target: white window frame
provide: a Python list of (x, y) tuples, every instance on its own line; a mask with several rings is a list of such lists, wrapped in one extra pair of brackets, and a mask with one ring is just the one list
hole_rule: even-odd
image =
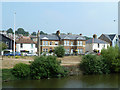
[(46, 47), (46, 52), (48, 52), (48, 49)]
[(45, 48), (43, 48), (43, 52), (45, 52)]
[(67, 46), (69, 46), (69, 41), (67, 41)]
[(45, 41), (43, 41), (43, 45), (45, 45)]
[(83, 54), (83, 49), (80, 49), (80, 54)]
[(46, 41), (46, 45), (48, 45), (48, 41)]
[(65, 39), (64, 43), (65, 47), (67, 44), (66, 43), (67, 41)]
[(71, 42), (71, 46), (73, 46), (73, 42)]
[(83, 41), (79, 41), (80, 46), (83, 46)]

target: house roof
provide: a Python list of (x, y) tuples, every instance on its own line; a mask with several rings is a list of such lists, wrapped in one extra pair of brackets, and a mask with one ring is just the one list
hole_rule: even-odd
[(40, 35), (40, 39), (43, 40), (58, 40), (60, 39), (56, 36), (58, 35), (52, 35), (48, 34), (50, 35)]
[(16, 40), (16, 43), (22, 43), (31, 44), (36, 43), (29, 38), (31, 37), (21, 37), (20, 39)]
[(108, 43), (100, 39), (95, 38), (93, 39), (93, 38), (88, 40), (87, 39), (86, 44), (95, 43), (108, 44)]
[(66, 39), (75, 40), (86, 40), (84, 36), (76, 35), (60, 35), (61, 40), (62, 39)]
[(48, 40), (59, 40), (59, 38), (62, 39), (66, 39), (75, 40), (79, 39), (77, 40), (86, 40), (85, 37), (78, 35), (60, 35), (59, 37), (56, 35), (52, 35), (48, 34), (50, 35), (40, 35), (40, 39), (45, 40), (45, 39)]
[(103, 34), (111, 41), (112, 41), (116, 35), (117, 34)]

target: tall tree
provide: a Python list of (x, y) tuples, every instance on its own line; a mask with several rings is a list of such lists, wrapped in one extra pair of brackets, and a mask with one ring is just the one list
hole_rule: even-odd
[(40, 31), (40, 34), (47, 35), (47, 33), (45, 33), (42, 31)]
[(37, 35), (36, 32), (34, 32), (30, 35), (36, 36)]
[(18, 34), (22, 34), (24, 36), (28, 36), (29, 34), (29, 32), (27, 32), (22, 28), (18, 28), (16, 32), (14, 33)]
[(1, 42), (0, 43), (0, 52), (8, 47), (7, 46), (5, 43)]
[(13, 35), (13, 29), (11, 28), (10, 27), (7, 31), (7, 33), (12, 33)]

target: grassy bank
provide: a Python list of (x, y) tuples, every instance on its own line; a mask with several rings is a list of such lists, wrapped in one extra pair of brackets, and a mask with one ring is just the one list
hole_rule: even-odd
[(15, 78), (13, 74), (12, 76), (11, 70), (13, 69), (2, 69), (2, 80), (4, 81), (17, 80), (18, 80), (16, 77)]

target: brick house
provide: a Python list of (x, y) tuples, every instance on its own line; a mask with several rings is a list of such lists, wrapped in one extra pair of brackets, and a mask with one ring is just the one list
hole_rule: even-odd
[(80, 35), (70, 35), (72, 34), (68, 35), (60, 35), (60, 31), (57, 31), (55, 35), (49, 35), (51, 34), (47, 35), (40, 35), (40, 49), (41, 51), (39, 52), (49, 52), (50, 50), (54, 50), (54, 48), (60, 45), (64, 46), (65, 50), (65, 54), (73, 54), (74, 51), (77, 51), (79, 55), (80, 54), (84, 54), (85, 52), (85, 42), (86, 40), (84, 36)]

